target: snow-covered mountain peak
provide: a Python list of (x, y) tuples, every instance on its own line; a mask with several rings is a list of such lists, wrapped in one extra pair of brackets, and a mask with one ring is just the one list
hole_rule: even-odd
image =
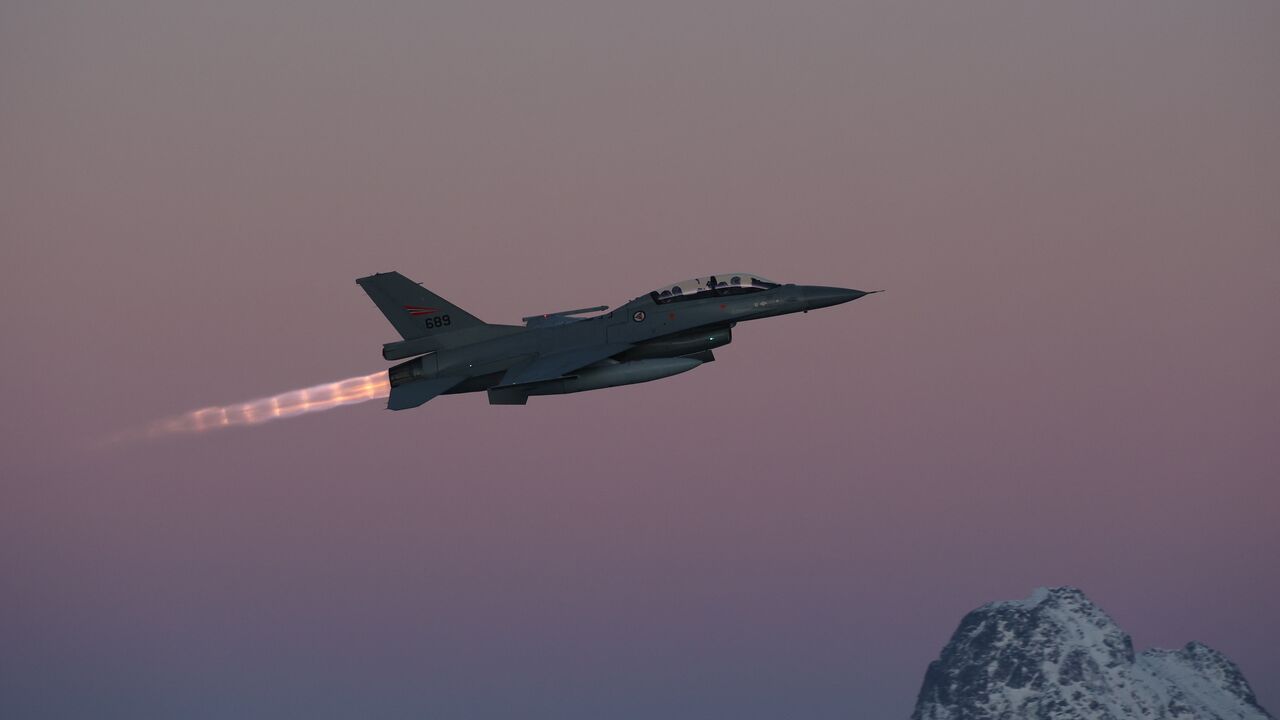
[(966, 615), (938, 660), (929, 666), (913, 717), (917, 720), (968, 720), (1027, 717), (1048, 720), (1210, 719), (1255, 720), (1271, 717), (1260, 707), (1236, 665), (1219, 653), (1197, 642), (1176, 651), (1150, 650), (1135, 656), (1130, 637), (1104, 612), (1075, 587), (1038, 588), (1027, 599), (989, 603)]

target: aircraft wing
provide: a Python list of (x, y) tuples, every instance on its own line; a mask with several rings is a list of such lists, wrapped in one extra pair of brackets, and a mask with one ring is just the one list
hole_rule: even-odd
[(417, 380), (396, 386), (391, 388), (387, 407), (391, 410), (403, 410), (417, 407), (421, 405), (458, 384), (467, 378), (449, 376)]
[(557, 352), (541, 354), (508, 370), (500, 382), (501, 386), (529, 383), (557, 378), (581, 368), (620, 353), (633, 346), (626, 343), (607, 343)]

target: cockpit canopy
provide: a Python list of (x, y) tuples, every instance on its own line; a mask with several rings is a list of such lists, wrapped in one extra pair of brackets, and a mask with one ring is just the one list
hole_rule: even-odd
[(649, 294), (658, 304), (717, 296), (743, 294), (767, 290), (780, 285), (752, 273), (726, 273), (696, 278), (660, 288)]

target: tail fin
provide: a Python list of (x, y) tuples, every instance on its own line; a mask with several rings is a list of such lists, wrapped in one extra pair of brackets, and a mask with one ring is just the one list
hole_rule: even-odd
[(387, 272), (359, 278), (357, 282), (402, 337), (406, 340), (421, 338), (436, 332), (460, 330), (485, 325), (481, 320), (397, 272)]

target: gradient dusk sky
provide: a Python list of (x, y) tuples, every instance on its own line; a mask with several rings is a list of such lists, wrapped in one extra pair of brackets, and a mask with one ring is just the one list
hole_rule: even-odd
[[(0, 16), (0, 710), (3, 718), (907, 718), (925, 670), (968, 609), (1045, 585), (1078, 584), (1146, 648), (1201, 640), (1236, 660), (1272, 713), (1280, 706), (1280, 2), (1164, 0), (1059, 2), (223, 2), (3, 0)], [(889, 290), (830, 310), (741, 325), (714, 365), (651, 384), (491, 408), (482, 395), (445, 396), (414, 412), (389, 413), (376, 401), (246, 428), (117, 443), (103, 440), (175, 414), (382, 370), (379, 346), (396, 335), (352, 280), (396, 268), (487, 321), (624, 300), (685, 277), (741, 269), (784, 281)]]

